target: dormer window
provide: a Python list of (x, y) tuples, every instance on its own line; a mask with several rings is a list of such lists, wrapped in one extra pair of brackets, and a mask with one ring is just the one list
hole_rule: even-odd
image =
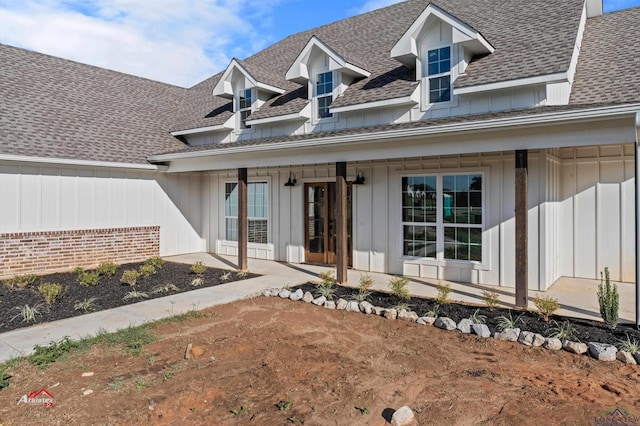
[(435, 49), (428, 51), (428, 61), (427, 68), (429, 80), (429, 103), (447, 102), (451, 100), (451, 48), (449, 46), (441, 48)]
[(334, 115), (330, 112), (330, 106), (333, 100), (333, 72), (330, 71), (323, 73), (317, 75), (316, 90), (318, 118), (329, 118)]
[(243, 129), (249, 128), (252, 126), (245, 124), (252, 111), (252, 89), (246, 89), (240, 92), (238, 102), (238, 111), (240, 114), (240, 127)]

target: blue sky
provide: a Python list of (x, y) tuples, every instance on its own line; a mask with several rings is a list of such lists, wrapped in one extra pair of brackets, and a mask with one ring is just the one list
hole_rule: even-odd
[[(185, 87), (189, 87), (225, 68), (233, 57), (244, 58), (291, 34), (395, 3), (400, 0), (326, 0), (320, 1), (298, 0), (0, 0), (0, 42), (77, 61), (124, 72)], [(640, 0), (604, 0), (605, 11), (612, 11), (640, 5)]]

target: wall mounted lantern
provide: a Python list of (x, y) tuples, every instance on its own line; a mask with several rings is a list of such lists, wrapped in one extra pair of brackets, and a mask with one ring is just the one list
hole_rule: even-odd
[(356, 179), (351, 183), (354, 185), (363, 185), (365, 182), (365, 178), (363, 174), (362, 170), (358, 170), (357, 172)]
[(286, 187), (292, 187), (296, 185), (297, 181), (293, 172), (290, 172), (290, 175), (288, 181), (283, 185)]

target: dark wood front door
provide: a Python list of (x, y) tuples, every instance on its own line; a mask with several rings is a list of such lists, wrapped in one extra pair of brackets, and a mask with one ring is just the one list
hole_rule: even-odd
[[(336, 264), (336, 208), (335, 204), (336, 196), (336, 182), (323, 182), (321, 183), (305, 183), (305, 254), (306, 262), (324, 264)], [(352, 265), (352, 219), (351, 196), (352, 192), (351, 183), (347, 184), (347, 248), (349, 265)]]

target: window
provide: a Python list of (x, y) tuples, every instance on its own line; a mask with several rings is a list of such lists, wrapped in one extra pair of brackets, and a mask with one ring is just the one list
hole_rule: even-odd
[(482, 261), (482, 232), (483, 228), (482, 183), (482, 173), (461, 174), (402, 177), (402, 215), (403, 237), (403, 255), (407, 256), (451, 260)]
[(429, 103), (447, 102), (451, 100), (451, 80), (451, 47), (444, 47), (438, 49), (428, 50), (428, 63), (427, 67), (429, 79)]
[[(253, 243), (268, 244), (268, 205), (267, 182), (249, 182), (247, 187), (248, 205), (248, 242)], [(225, 185), (225, 239), (228, 241), (238, 241), (238, 198), (237, 183), (228, 181)]]
[(246, 124), (247, 119), (251, 115), (252, 99), (252, 89), (246, 89), (240, 93), (238, 105), (238, 110), (240, 113), (240, 120), (241, 128), (250, 128), (251, 126)]
[(316, 93), (318, 109), (318, 118), (328, 118), (333, 116), (329, 109), (333, 99), (333, 74), (331, 71), (322, 73), (317, 76), (316, 89)]

